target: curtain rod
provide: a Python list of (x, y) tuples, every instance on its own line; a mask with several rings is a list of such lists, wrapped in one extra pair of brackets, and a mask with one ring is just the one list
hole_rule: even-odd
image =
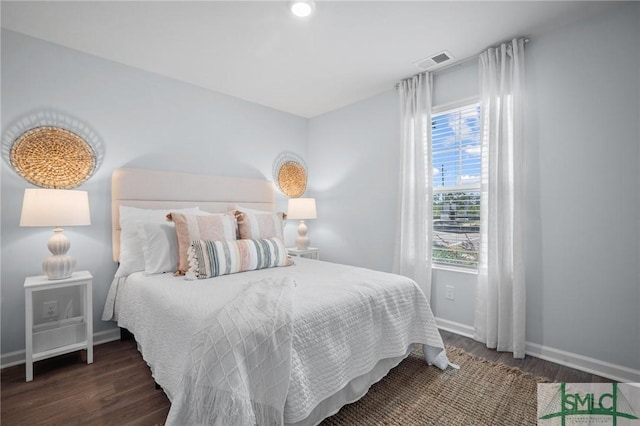
[[(492, 48), (496, 48), (507, 42), (502, 42), (497, 44), (496, 44), (485, 49), (481, 52), (477, 54), (467, 57), (456, 62), (448, 65), (446, 65), (431, 72), (431, 74), (435, 74), (452, 68), (458, 66), (460, 66), (471, 61), (475, 60), (479, 57), (481, 53), (487, 50)], [(530, 41), (529, 37), (524, 37), (524, 44), (528, 44)], [(394, 89), (399, 89), (399, 82), (394, 85)], [(413, 74), (416, 75), (418, 74)]]

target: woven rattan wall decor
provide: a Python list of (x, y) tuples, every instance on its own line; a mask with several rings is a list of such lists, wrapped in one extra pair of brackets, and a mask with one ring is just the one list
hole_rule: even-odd
[(100, 136), (82, 121), (65, 113), (52, 110), (37, 110), (18, 117), (4, 129), (2, 140), (2, 155), (4, 159), (18, 175), (34, 185), (45, 188), (69, 189), (79, 186), (92, 176), (100, 166), (104, 157), (104, 148)]
[(307, 182), (307, 168), (302, 158), (293, 152), (285, 151), (278, 155), (274, 162), (273, 171), (273, 177), (274, 181), (281, 192), (291, 198), (297, 198), (302, 196), (306, 190)]
[(11, 148), (10, 159), (12, 165), (18, 174), (34, 185), (46, 188), (52, 188), (65, 189), (77, 187), (89, 178), (94, 172), (96, 165), (96, 156), (91, 146), (79, 136), (72, 132), (62, 128), (50, 126), (43, 126), (29, 130), (16, 139)]

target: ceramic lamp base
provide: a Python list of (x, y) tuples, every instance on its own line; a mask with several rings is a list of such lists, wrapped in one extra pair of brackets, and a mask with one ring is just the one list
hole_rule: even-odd
[(307, 235), (308, 229), (306, 225), (303, 220), (301, 220), (298, 229), (298, 235), (295, 241), (296, 245), (296, 249), (301, 250), (307, 250), (309, 246), (310, 241)]
[(57, 255), (53, 256), (50, 256), (43, 261), (42, 268), (44, 272), (50, 280), (56, 280), (70, 277), (75, 270), (77, 265), (76, 259), (68, 255)]
[(50, 280), (64, 279), (70, 277), (76, 268), (77, 264), (76, 259), (66, 254), (70, 247), (70, 242), (64, 234), (62, 228), (58, 227), (54, 229), (54, 233), (48, 243), (48, 247), (52, 255), (45, 259), (42, 266), (44, 272)]

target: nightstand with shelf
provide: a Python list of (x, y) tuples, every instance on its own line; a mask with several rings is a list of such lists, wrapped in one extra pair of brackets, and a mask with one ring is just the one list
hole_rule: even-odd
[(291, 256), (302, 257), (312, 259), (319, 260), (319, 248), (315, 248), (311, 247), (302, 250), (294, 247), (292, 248), (287, 248), (287, 253)]
[[(26, 380), (28, 382), (33, 380), (33, 362), (52, 357), (76, 351), (87, 349), (87, 364), (93, 363), (93, 320), (92, 297), (92, 275), (86, 271), (74, 272), (71, 277), (57, 280), (49, 280), (46, 275), (27, 277), (24, 284), (25, 300)], [(68, 318), (34, 324), (34, 312), (33, 299), (34, 293), (73, 287), (79, 288), (82, 295), (80, 302), (80, 314)]]

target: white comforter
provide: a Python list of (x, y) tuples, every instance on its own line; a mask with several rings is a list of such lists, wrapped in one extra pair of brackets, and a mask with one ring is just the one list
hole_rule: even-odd
[(293, 314), (294, 322), (290, 380), (284, 413), (285, 423), (293, 423), (305, 420), (318, 404), (341, 389), (352, 380), (371, 371), (380, 360), (404, 356), (411, 343), (424, 343), (428, 361), (444, 369), (448, 362), (432, 313), (424, 296), (412, 280), (396, 275), (324, 262), (297, 258), (295, 266), (247, 272), (205, 280), (189, 281), (168, 275), (145, 277), (139, 273), (132, 275), (118, 288), (116, 310), (119, 325), (128, 329), (135, 335), (144, 358), (151, 366), (154, 378), (172, 400), (177, 394), (189, 353), (192, 335), (202, 328), (204, 319), (230, 301), (251, 282), (269, 277), (277, 280), (288, 276), (298, 284), (293, 292)]
[(278, 280), (267, 278), (253, 283), (244, 291), (205, 321), (205, 325), (192, 339), (189, 360), (186, 364), (179, 393), (173, 401), (166, 424), (178, 426), (187, 425), (260, 425), (269, 426), (282, 425), (284, 420), (284, 409), (290, 380), (293, 327), (292, 294), (295, 283), (289, 278)]

